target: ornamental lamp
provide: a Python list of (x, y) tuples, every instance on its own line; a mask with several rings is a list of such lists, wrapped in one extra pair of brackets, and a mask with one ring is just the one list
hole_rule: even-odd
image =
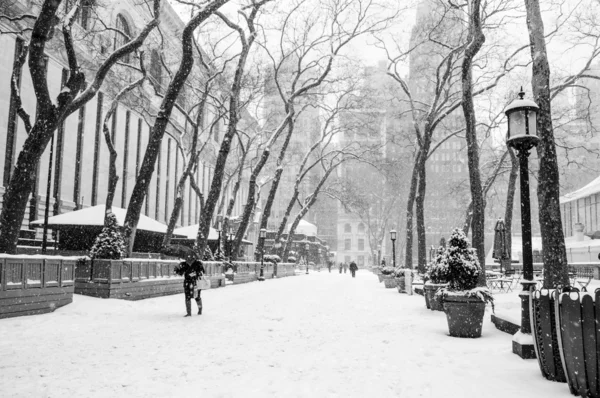
[(265, 239), (266, 238), (267, 230), (265, 228), (261, 228), (263, 229), (260, 229), (259, 237), (262, 239)]
[(504, 110), (508, 120), (508, 126), (506, 142), (510, 146), (518, 150), (524, 149), (526, 150), (530, 149), (538, 144), (539, 140), (537, 132), (537, 115), (539, 108), (537, 104), (531, 100), (523, 98), (525, 94), (521, 86), (521, 90), (518, 94), (519, 98), (510, 103)]
[(391, 230), (390, 233), (391, 240), (394, 241), (396, 240), (397, 234), (396, 230)]

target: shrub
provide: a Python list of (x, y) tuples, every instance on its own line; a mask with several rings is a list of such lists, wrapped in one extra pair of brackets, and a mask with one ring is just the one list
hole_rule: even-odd
[[(203, 261), (214, 261), (214, 257), (212, 252), (208, 245), (205, 248), (203, 257), (202, 258)], [(197, 249), (196, 252), (198, 252)]]
[(437, 251), (435, 256), (429, 265), (425, 278), (435, 284), (439, 284), (446, 283), (448, 278), (448, 265), (446, 261), (446, 247), (440, 246)]
[(394, 269), (394, 276), (397, 277), (405, 277), (406, 273), (406, 270), (410, 270), (411, 272), (413, 271), (409, 268), (398, 267)]
[(275, 264), (281, 262), (281, 258), (277, 255), (271, 254), (267, 254), (269, 255), (264, 255), (263, 260)]
[(390, 266), (385, 266), (381, 268), (381, 273), (384, 275), (394, 275), (395, 269), (394, 267)]
[(289, 263), (296, 263), (297, 260), (296, 257), (290, 256), (288, 256), (287, 261)]
[(97, 237), (90, 251), (90, 258), (117, 260), (123, 258), (125, 251), (125, 246), (123, 238), (119, 229), (118, 223), (115, 215), (112, 212), (107, 215), (107, 225), (104, 226), (101, 232)]
[(444, 254), (442, 261), (446, 264), (447, 270), (447, 279), (449, 290), (455, 290), (464, 291), (473, 289), (477, 287), (478, 278), (481, 272), (481, 267), (477, 258), (475, 249), (470, 248), (465, 233), (460, 229), (455, 229), (452, 233), (448, 242), (448, 246)]

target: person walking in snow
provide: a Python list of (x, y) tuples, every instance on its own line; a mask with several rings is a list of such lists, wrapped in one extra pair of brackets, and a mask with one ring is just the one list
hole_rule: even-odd
[(327, 265), (329, 272), (330, 273), (331, 273), (332, 263), (333, 262), (329, 260), (328, 262), (327, 260)]
[(344, 273), (346, 273), (348, 268), (348, 264), (345, 262), (344, 261), (343, 268)]
[(358, 268), (357, 264), (353, 261), (350, 262), (349, 268), (353, 278), (355, 277), (355, 274), (358, 269)]
[[(175, 272), (177, 275), (184, 276), (184, 280), (183, 284), (185, 297), (186, 313), (185, 317), (191, 316), (191, 299), (195, 298), (198, 308), (198, 315), (202, 315), (202, 302), (200, 294), (201, 291), (197, 289), (197, 281), (206, 272), (196, 253), (193, 251), (189, 251), (186, 255), (185, 260), (175, 267)], [(196, 290), (198, 295), (194, 298)]]
[(341, 261), (339, 264), (339, 273), (342, 274), (343, 264)]

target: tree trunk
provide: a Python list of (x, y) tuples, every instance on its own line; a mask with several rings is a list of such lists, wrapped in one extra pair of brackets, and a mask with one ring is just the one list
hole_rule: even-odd
[(559, 177), (551, 114), (550, 77), (550, 70), (547, 55), (544, 33), (544, 28), (538, 0), (526, 0), (527, 20), (530, 42), (530, 46), (533, 63), (532, 68), (532, 84), (535, 101), (539, 107), (537, 118), (537, 128), (540, 142), (537, 148), (539, 160), (538, 188), (539, 218), (542, 240), (544, 271), (544, 288), (553, 288), (560, 284), (565, 286), (569, 285), (567, 261), (565, 243), (561, 220), (559, 197)]
[(472, 209), (472, 219), (471, 223), (472, 231), (472, 246), (477, 252), (477, 256), (482, 269), (478, 279), (479, 286), (486, 286), (485, 271), (485, 221), (483, 191), (481, 181), (479, 166), (479, 148), (477, 140), (476, 119), (473, 98), (472, 65), (473, 60), (485, 41), (485, 37), (482, 31), (480, 16), (480, 0), (473, 0), (471, 4), (468, 43), (461, 67), (462, 89), (462, 106), (465, 119), (468, 162)]
[[(287, 148), (291, 139), (294, 128), (294, 115), (293, 106), (288, 106), (287, 112), (289, 120), (287, 125), (288, 127), (288, 131), (280, 151), (277, 161), (277, 167), (274, 178), (271, 184), (269, 192), (263, 212), (261, 216), (260, 225), (260, 229), (266, 229), (267, 227), (270, 214), (279, 185), (283, 171), (283, 164)], [(260, 239), (257, 245), (257, 252), (262, 252), (264, 245), (264, 240)], [(279, 240), (275, 240), (276, 244)]]
[(424, 205), (426, 190), (426, 164), (424, 160), (427, 157), (423, 156), (419, 161), (418, 180), (418, 185), (416, 199), (416, 208), (417, 234), (417, 247), (418, 251), (417, 266), (419, 272), (424, 273), (426, 269), (426, 237), (425, 228)]
[(192, 18), (185, 27), (181, 37), (182, 57), (178, 70), (170, 82), (165, 95), (161, 103), (160, 110), (155, 120), (154, 125), (151, 130), (147, 146), (137, 179), (130, 198), (124, 224), (124, 238), (127, 252), (127, 256), (131, 255), (137, 227), (145, 196), (152, 177), (163, 137), (176, 101), (193, 67), (194, 59), (193, 33), (195, 29), (218, 9), (229, 0), (216, 0), (204, 6), (199, 13)]
[(421, 153), (419, 150), (414, 162), (407, 202), (406, 217), (406, 233), (405, 256), (405, 267), (413, 268), (413, 261), (412, 257), (413, 251), (413, 224), (414, 204), (416, 196), (416, 192), (418, 183), (418, 170), (419, 158)]
[(245, 208), (237, 231), (234, 239), (233, 246), (234, 252), (238, 252), (242, 242), (243, 237), (246, 232), (251, 220), (251, 215), (253, 214), (256, 203), (256, 180), (262, 169), (269, 157), (269, 150), (265, 148), (259, 161), (252, 172), (250, 177), (248, 189), (248, 194)]
[(507, 190), (507, 196), (504, 221), (505, 219), (505, 227), (507, 251), (509, 264), (512, 260), (512, 223), (515, 191), (519, 168), (518, 160), (512, 148), (508, 147), (508, 151), (511, 159), (511, 167)]

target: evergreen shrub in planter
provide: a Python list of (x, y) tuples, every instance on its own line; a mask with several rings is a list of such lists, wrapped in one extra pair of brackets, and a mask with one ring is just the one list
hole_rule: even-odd
[(486, 303), (491, 303), (493, 309), (493, 296), (487, 287), (477, 287), (478, 277), (482, 270), (474, 249), (470, 248), (464, 232), (460, 229), (455, 229), (452, 233), (446, 248), (439, 263), (438, 270), (445, 275), (448, 286), (439, 290), (435, 295), (443, 298), (443, 304), (448, 323), (450, 336), (475, 338), (481, 336), (482, 325)]
[(425, 277), (426, 281), (423, 287), (424, 295), (427, 308), (436, 311), (443, 311), (443, 304), (441, 296), (436, 297), (436, 293), (442, 288), (447, 286), (447, 270), (446, 265), (444, 262), (444, 254), (447, 248), (440, 246), (437, 250), (436, 255), (428, 267), (427, 273)]
[(386, 266), (381, 269), (381, 274), (377, 276), (379, 277), (379, 281), (381, 282), (383, 281), (386, 288), (391, 288), (395, 287), (395, 283), (394, 276), (395, 269), (390, 266)]

